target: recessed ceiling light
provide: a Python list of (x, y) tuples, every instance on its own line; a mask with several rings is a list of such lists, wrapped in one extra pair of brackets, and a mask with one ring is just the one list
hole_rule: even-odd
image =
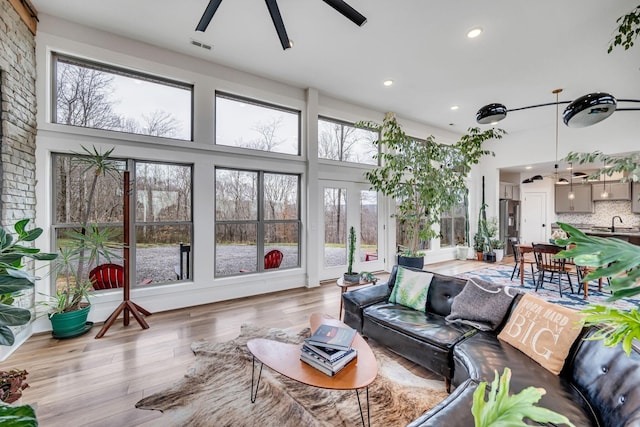
[(483, 31), (483, 29), (479, 27), (477, 27), (468, 31), (467, 36), (469, 38), (475, 38), (479, 36)]
[(393, 81), (393, 80), (388, 79), (383, 82), (383, 85), (389, 87), (387, 86), (392, 86), (394, 82)]
[(455, 110), (454, 111), (459, 109), (459, 106), (458, 105), (454, 105), (450, 107), (451, 110)]
[(532, 166), (527, 166), (524, 168), (528, 170), (532, 169)]

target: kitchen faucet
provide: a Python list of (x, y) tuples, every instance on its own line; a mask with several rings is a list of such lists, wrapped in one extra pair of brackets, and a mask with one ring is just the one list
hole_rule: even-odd
[(623, 222), (620, 216), (613, 216), (612, 218), (611, 227), (611, 231), (612, 233), (615, 232), (615, 228), (614, 223), (616, 218), (618, 218), (620, 222), (620, 223), (624, 223)]

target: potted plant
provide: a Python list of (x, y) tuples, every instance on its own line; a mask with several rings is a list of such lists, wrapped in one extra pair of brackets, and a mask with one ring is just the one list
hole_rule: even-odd
[(119, 255), (111, 250), (122, 245), (114, 242), (118, 240), (117, 231), (90, 223), (94, 203), (95, 191), (98, 181), (103, 175), (119, 175), (118, 164), (110, 159), (113, 149), (102, 152), (94, 147), (92, 151), (82, 146), (83, 152), (72, 158), (73, 162), (80, 164), (91, 176), (88, 195), (82, 217), (75, 230), (66, 234), (64, 244), (59, 249), (60, 256), (55, 269), (56, 283), (56, 292), (44, 303), (50, 307), (49, 317), (55, 338), (70, 338), (88, 332), (93, 324), (87, 320), (90, 309), (89, 293), (92, 289), (92, 283), (89, 274), (92, 268), (103, 262), (110, 262)]
[(504, 256), (504, 246), (505, 246), (503, 241), (499, 239), (492, 239), (491, 242), (492, 247), (495, 254), (495, 261), (497, 262), (501, 262)]
[(497, 258), (494, 245), (497, 239), (498, 227), (497, 220), (494, 216), (488, 220), (484, 221), (485, 245), (485, 251), (483, 255), (483, 259), (488, 262), (492, 263), (497, 261)]
[(364, 271), (360, 273), (360, 279), (364, 282), (372, 283), (375, 284), (378, 280), (378, 278), (373, 275), (373, 273), (365, 271)]
[[(55, 259), (58, 255), (50, 253), (43, 253), (37, 248), (26, 245), (36, 240), (42, 233), (42, 228), (26, 229), (30, 220), (24, 219), (17, 222), (14, 226), (14, 234), (0, 227), (0, 345), (12, 346), (16, 340), (11, 327), (26, 325), (31, 319), (31, 313), (29, 309), (16, 307), (12, 305), (17, 294), (33, 288), (33, 281), (37, 278), (23, 269), (23, 258), (46, 261)], [(7, 371), (0, 371), (0, 400), (5, 403), (13, 403), (19, 400), (24, 389), (28, 387), (25, 370), (14, 369)], [(22, 422), (18, 425), (36, 426), (37, 422), (34, 409), (30, 405), (12, 406), (0, 404), (0, 424)]]
[(440, 223), (441, 213), (451, 208), (463, 199), (467, 190), (465, 181), (472, 165), (477, 164), (482, 156), (493, 153), (482, 148), (482, 144), (489, 139), (500, 139), (505, 131), (498, 129), (492, 129), (481, 132), (479, 128), (472, 128), (454, 144), (449, 145), (436, 142), (434, 136), (429, 136), (423, 141), (407, 136), (397, 121), (394, 113), (386, 113), (382, 125), (371, 122), (358, 122), (356, 126), (377, 130), (381, 137), (375, 142), (379, 149), (380, 166), (365, 173), (372, 189), (394, 199), (396, 204), (396, 211), (394, 215), (406, 229), (409, 244), (401, 255), (422, 257), (420, 267), (424, 266), (423, 258), (419, 252), (419, 243), (438, 237), (438, 233), (434, 226)]
[(355, 253), (356, 245), (356, 238), (355, 229), (352, 225), (349, 230), (348, 243), (348, 267), (347, 272), (343, 274), (343, 279), (345, 283), (359, 283), (360, 278), (360, 274), (356, 272), (353, 272), (353, 265)]

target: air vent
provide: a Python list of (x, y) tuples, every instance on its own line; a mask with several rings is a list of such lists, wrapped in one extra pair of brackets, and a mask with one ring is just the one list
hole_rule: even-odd
[(192, 45), (208, 50), (212, 50), (212, 46), (198, 41), (196, 40), (191, 39), (190, 42)]

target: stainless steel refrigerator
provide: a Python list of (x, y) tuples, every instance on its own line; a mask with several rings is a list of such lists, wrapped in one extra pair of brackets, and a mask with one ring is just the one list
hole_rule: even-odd
[(513, 252), (508, 240), (511, 237), (519, 238), (520, 234), (519, 228), (520, 226), (520, 201), (516, 200), (500, 199), (499, 224), (499, 238), (505, 243), (505, 255), (512, 255)]

